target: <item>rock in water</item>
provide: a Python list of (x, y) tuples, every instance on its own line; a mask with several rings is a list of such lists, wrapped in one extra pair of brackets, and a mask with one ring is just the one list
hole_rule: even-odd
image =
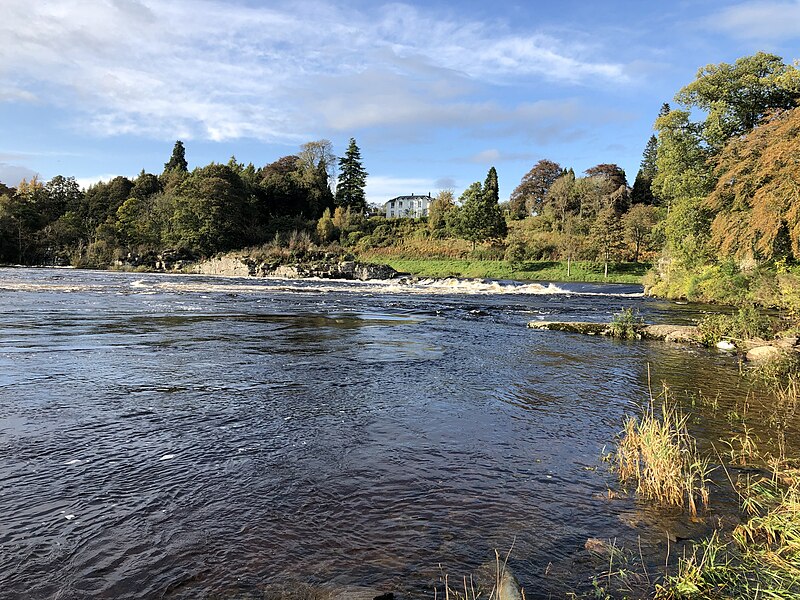
[(779, 359), (785, 353), (781, 349), (771, 345), (764, 345), (755, 347), (749, 350), (746, 355), (746, 359), (751, 362), (758, 363), (764, 363)]
[(736, 348), (735, 344), (727, 340), (721, 340), (716, 343), (716, 348), (720, 350), (727, 351), (734, 351)]
[(503, 571), (498, 592), (495, 597), (499, 600), (522, 600), (521, 587), (517, 579), (506, 566)]

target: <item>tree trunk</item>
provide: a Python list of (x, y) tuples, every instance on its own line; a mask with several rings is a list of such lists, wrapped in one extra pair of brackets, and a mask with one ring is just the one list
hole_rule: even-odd
[(570, 277), (571, 269), (571, 254), (568, 254), (567, 267), (567, 277)]

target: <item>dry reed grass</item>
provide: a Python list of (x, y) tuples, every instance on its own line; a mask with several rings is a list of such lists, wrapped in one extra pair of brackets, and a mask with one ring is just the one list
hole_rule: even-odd
[(709, 498), (708, 485), (709, 461), (699, 455), (694, 438), (688, 432), (686, 428), (688, 417), (682, 414), (670, 397), (669, 389), (664, 385), (661, 401), (660, 411), (656, 411), (656, 402), (651, 393), (650, 402), (639, 417), (629, 417), (626, 421), (614, 456), (619, 477), (623, 484), (632, 481), (636, 481), (636, 492), (639, 497), (667, 506), (686, 507), (692, 516), (698, 515), (698, 506), (707, 509)]

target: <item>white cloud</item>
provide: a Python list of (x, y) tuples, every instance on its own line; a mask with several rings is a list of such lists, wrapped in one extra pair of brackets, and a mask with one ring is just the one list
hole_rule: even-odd
[(199, 138), (219, 141), (244, 137), (293, 143), (316, 137), (328, 131), (346, 131), (363, 127), (471, 123), (474, 128), (499, 121), (500, 108), (474, 95), (488, 84), (539, 81), (578, 84), (588, 81), (626, 82), (625, 66), (595, 59), (591, 49), (535, 31), (514, 31), (510, 24), (488, 24), (459, 17), (445, 17), (397, 3), (365, 12), (322, 2), (294, 4), (289, 9), (236, 4), (215, 0), (110, 0), (104, 4), (87, 0), (62, 0), (57, 3), (4, 0), (0, 34), (0, 75), (16, 82), (0, 95), (0, 101), (33, 101), (58, 103), (83, 115), (77, 126), (99, 135), (140, 134), (162, 139)]
[(800, 39), (800, 1), (753, 0), (728, 7), (708, 18), (707, 24), (713, 28), (724, 31), (734, 37), (767, 41), (773, 41), (789, 39)]

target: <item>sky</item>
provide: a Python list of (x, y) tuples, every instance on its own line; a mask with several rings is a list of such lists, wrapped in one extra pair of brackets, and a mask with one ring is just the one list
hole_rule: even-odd
[(0, 0), (0, 182), (12, 185), (37, 173), (45, 181), (57, 175), (73, 176), (84, 186), (119, 175), (134, 177), (142, 170), (160, 174), (176, 140), (183, 140), (190, 168), (236, 159), (260, 167), (297, 151), (303, 142), (329, 138), (337, 154), (343, 154), (351, 137), (356, 139), (368, 177), (367, 200), (378, 205), (395, 196), (453, 189), (457, 195), (496, 166), (503, 201), (538, 159), (551, 159), (579, 173), (601, 162), (621, 165), (632, 184), (659, 109), (705, 65), (732, 61), (762, 50), (782, 56), (787, 64), (800, 57), (800, 0), (693, 1), (523, 2), (450, 1), (388, 2), (361, 0), (275, 1), (223, 0)]

